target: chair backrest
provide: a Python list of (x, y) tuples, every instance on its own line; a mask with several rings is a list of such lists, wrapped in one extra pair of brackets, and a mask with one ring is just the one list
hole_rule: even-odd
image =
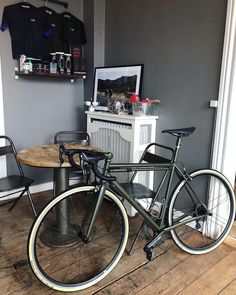
[(11, 164), (13, 160), (14, 161), (17, 167), (20, 174), (20, 175), (24, 176), (23, 170), (18, 160), (17, 159), (17, 154), (13, 141), (7, 136), (0, 135), (0, 141), (4, 140), (5, 142), (5, 144), (0, 143), (0, 157), (3, 156), (11, 156)]
[(83, 145), (89, 145), (90, 143), (90, 137), (88, 133), (83, 131), (59, 131), (54, 137), (54, 142), (55, 144), (68, 143), (77, 143)]
[[(162, 145), (155, 143), (150, 143), (145, 149), (140, 159), (139, 163), (146, 162), (146, 163), (155, 164), (170, 164), (172, 160), (174, 152), (174, 151), (172, 148)], [(168, 158), (161, 156), (157, 154), (156, 148), (167, 150), (171, 153), (170, 157)], [(130, 182), (134, 182), (133, 181), (138, 171), (135, 171), (131, 178)]]
[[(158, 164), (165, 163), (170, 163), (173, 156), (173, 154), (174, 150), (172, 148), (162, 145), (155, 143), (150, 143), (145, 149), (140, 159), (140, 163), (144, 161), (144, 162), (151, 163), (160, 163)], [(168, 158), (158, 155), (156, 150), (152, 151), (149, 150), (153, 148), (156, 148), (168, 150), (171, 152), (171, 156), (172, 157)]]

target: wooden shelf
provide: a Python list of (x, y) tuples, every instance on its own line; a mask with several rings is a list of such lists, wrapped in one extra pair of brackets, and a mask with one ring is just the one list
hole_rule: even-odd
[(85, 79), (86, 77), (86, 73), (84, 72), (79, 73), (81, 74), (73, 74), (69, 75), (65, 74), (54, 74), (48, 73), (32, 72), (28, 72), (28, 73), (20, 71), (15, 71), (15, 79), (19, 79), (19, 77), (41, 77), (50, 78), (71, 80), (71, 82), (75, 82), (73, 81), (79, 79)]

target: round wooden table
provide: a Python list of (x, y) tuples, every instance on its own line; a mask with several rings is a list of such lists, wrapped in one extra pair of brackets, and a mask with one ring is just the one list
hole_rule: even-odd
[[(71, 167), (70, 163), (68, 161), (67, 157), (64, 157), (64, 162), (61, 166), (59, 156), (59, 144), (51, 144), (49, 145), (43, 145), (27, 148), (22, 150), (17, 153), (17, 157), (20, 162), (26, 165), (32, 166), (34, 167), (55, 168), (66, 168)], [(75, 144), (72, 143), (68, 144), (64, 144), (65, 148), (68, 149), (81, 149), (101, 151), (97, 148), (90, 146), (81, 145), (74, 143)], [(79, 157), (78, 155), (74, 157), (77, 157), (77, 161), (79, 161)]]
[[(17, 153), (17, 157), (19, 161), (23, 164), (34, 167), (53, 168), (55, 172), (55, 190), (56, 196), (69, 188), (69, 169), (67, 169), (72, 167), (68, 161), (68, 157), (64, 156), (63, 159), (64, 161), (62, 165), (61, 165), (59, 157), (59, 144), (53, 144), (49, 145), (44, 145), (27, 148), (22, 150)], [(55, 230), (53, 229), (44, 233), (41, 237), (44, 243), (52, 246), (59, 246), (73, 243), (74, 240), (72, 232), (74, 232), (74, 226), (70, 224), (70, 214), (69, 210), (68, 201), (61, 201), (56, 210), (56, 220), (57, 222)], [(91, 146), (79, 145), (75, 143), (72, 143), (64, 145), (66, 149), (81, 149), (101, 151), (97, 148)], [(79, 155), (75, 155), (74, 159), (75, 159), (77, 164), (79, 164)]]

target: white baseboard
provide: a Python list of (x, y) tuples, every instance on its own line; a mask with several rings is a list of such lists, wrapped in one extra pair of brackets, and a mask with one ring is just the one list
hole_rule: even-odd
[[(32, 194), (41, 192), (51, 190), (53, 189), (53, 183), (52, 181), (50, 182), (44, 183), (30, 186), (30, 193)], [(12, 199), (17, 197), (17, 194), (14, 194), (19, 190), (13, 190), (8, 192), (9, 194), (13, 194), (11, 195), (5, 197), (1, 197), (7, 193), (0, 193), (0, 201)], [(72, 179), (71, 181), (70, 179), (70, 185), (76, 184), (77, 182), (77, 181)]]
[[(44, 183), (36, 185), (32, 185), (30, 188), (31, 195), (32, 194), (54, 189), (53, 188), (53, 182), (47, 182), (49, 183)], [(7, 193), (0, 193), (0, 195), (1, 201), (6, 200), (7, 200), (18, 197), (17, 196), (17, 194), (14, 194), (19, 190), (13, 190), (8, 193), (13, 194), (11, 195), (5, 197), (1, 197)]]
[(32, 185), (30, 188), (30, 191), (33, 195), (33, 193), (37, 193), (49, 190), (52, 190), (53, 188), (53, 182), (46, 182), (48, 183), (44, 183), (36, 185)]

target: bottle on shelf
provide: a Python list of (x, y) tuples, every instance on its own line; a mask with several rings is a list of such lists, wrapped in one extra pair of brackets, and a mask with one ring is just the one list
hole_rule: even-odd
[(67, 53), (69, 54), (64, 54), (65, 58), (65, 70), (66, 74), (70, 75), (72, 70), (72, 67), (71, 54)]
[(50, 53), (51, 57), (50, 68), (50, 73), (52, 74), (56, 74), (57, 72), (57, 64), (56, 53)]

